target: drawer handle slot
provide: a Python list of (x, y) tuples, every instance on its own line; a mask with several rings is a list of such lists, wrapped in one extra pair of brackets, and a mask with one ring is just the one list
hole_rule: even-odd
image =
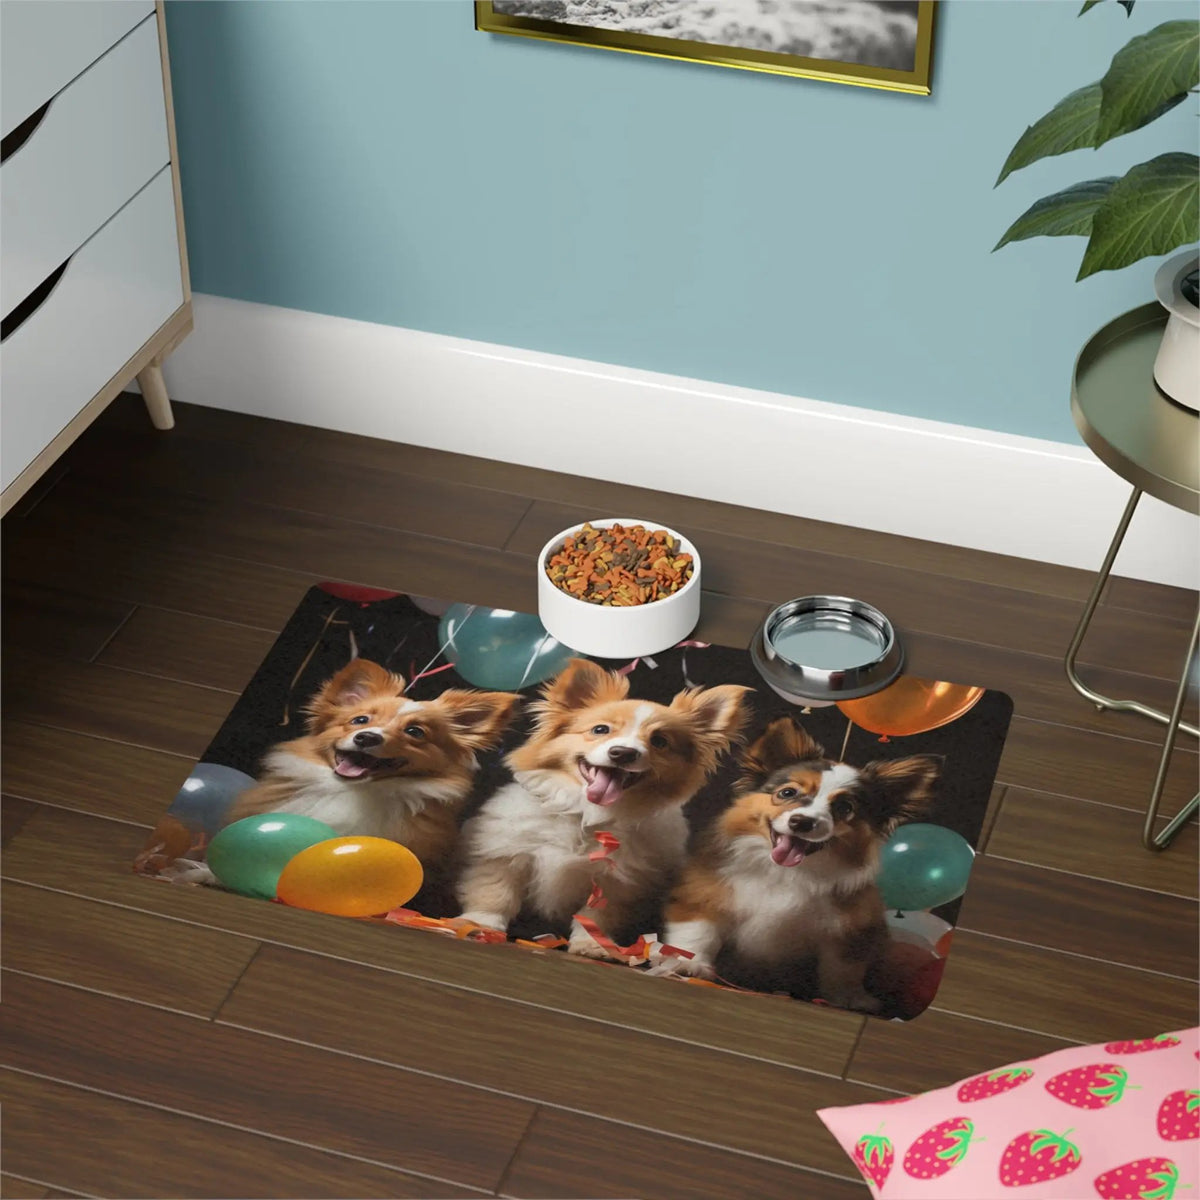
[(62, 278), (72, 259), (68, 258), (57, 268), (24, 299), (13, 308), (0, 324), (0, 344), (4, 341), (44, 304)]
[(25, 144), (45, 118), (52, 101), (48, 101), (7, 134), (0, 143), (0, 165)]

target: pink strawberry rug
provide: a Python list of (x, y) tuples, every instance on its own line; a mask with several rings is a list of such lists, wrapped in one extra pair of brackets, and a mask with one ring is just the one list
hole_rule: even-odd
[(1150, 1038), (1073, 1048), (995, 1070), (922, 1095), (870, 1105), (822, 1110), (818, 1113), (881, 1200), (1011, 1200), (1015, 1198), (1077, 1200), (1181, 1200), (1195, 1196), (1200, 1174), (1200, 1028)]

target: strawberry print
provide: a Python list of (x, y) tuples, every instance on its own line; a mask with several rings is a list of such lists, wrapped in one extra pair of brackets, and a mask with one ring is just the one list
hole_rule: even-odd
[(1101, 1174), (1094, 1182), (1096, 1193), (1104, 1200), (1171, 1200), (1175, 1193), (1179, 1178), (1178, 1167), (1172, 1160), (1160, 1157), (1150, 1157), (1129, 1162)]
[(1168, 1048), (1182, 1044), (1179, 1039), (1167, 1034), (1163, 1034), (1149, 1039), (1122, 1041), (1107, 1044), (1104, 1048), (1105, 1052), (1111, 1054), (1134, 1054)]
[(874, 1134), (865, 1135), (858, 1139), (853, 1152), (853, 1160), (863, 1174), (878, 1188), (882, 1188), (892, 1168), (894, 1160), (894, 1149), (891, 1140), (878, 1131)]
[(914, 1178), (927, 1179), (938, 1177), (945, 1174), (963, 1159), (972, 1140), (975, 1125), (969, 1118), (957, 1117), (939, 1123), (917, 1137), (906, 1152), (903, 1162), (904, 1171)]
[(1044, 1086), (1050, 1094), (1072, 1106), (1085, 1109), (1101, 1109), (1117, 1103), (1122, 1097), (1128, 1083), (1128, 1074), (1123, 1068), (1111, 1063), (1101, 1063), (1072, 1069), (1052, 1077)]
[(957, 1098), (960, 1103), (969, 1103), (1007, 1092), (1027, 1082), (1035, 1075), (1032, 1069), (1025, 1067), (1015, 1067), (978, 1076), (964, 1082), (957, 1091)]
[(1168, 1141), (1182, 1141), (1200, 1138), (1200, 1089), (1174, 1091), (1166, 1097), (1158, 1109), (1157, 1118), (1157, 1130), (1160, 1137)]
[(1007, 1187), (1026, 1186), (1061, 1177), (1075, 1170), (1081, 1165), (1082, 1157), (1077, 1147), (1067, 1139), (1066, 1134), (1059, 1134), (1043, 1128), (1026, 1132), (1013, 1139), (1004, 1150), (1000, 1163), (1000, 1182)]

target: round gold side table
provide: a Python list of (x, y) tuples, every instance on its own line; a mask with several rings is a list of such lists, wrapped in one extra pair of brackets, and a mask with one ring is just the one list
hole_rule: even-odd
[(1166, 736), (1146, 813), (1142, 843), (1150, 850), (1164, 850), (1200, 805), (1199, 793), (1158, 833), (1154, 832), (1159, 804), (1178, 731), (1200, 738), (1200, 729), (1181, 720), (1188, 688), (1190, 669), (1200, 635), (1200, 611), (1193, 626), (1172, 711), (1168, 714), (1133, 700), (1114, 700), (1089, 688), (1078, 678), (1075, 661), (1141, 495), (1147, 494), (1183, 510), (1200, 515), (1200, 417), (1163, 397), (1153, 382), (1152, 368), (1168, 314), (1155, 302), (1130, 311), (1104, 326), (1088, 340), (1076, 361), (1071, 396), (1072, 415), (1085, 444), (1110, 468), (1134, 487), (1066, 655), (1066, 673), (1075, 690), (1100, 708), (1135, 712), (1166, 726)]

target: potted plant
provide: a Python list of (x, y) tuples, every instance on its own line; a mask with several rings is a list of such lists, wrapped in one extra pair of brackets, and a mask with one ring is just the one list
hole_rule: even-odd
[[(1122, 177), (1106, 177), (1077, 183), (1037, 201), (1011, 225), (994, 248), (1036, 236), (1083, 236), (1088, 239), (1077, 280), (1101, 271), (1122, 268), (1147, 257), (1160, 255), (1200, 240), (1200, 158), (1188, 151), (1171, 151), (1134, 166)], [(1186, 99), (1200, 84), (1200, 20), (1170, 20), (1133, 39), (1115, 55), (1103, 79), (1070, 93), (1020, 137), (1001, 169), (997, 186), (1010, 174), (1042, 158), (1098, 145), (1145, 127)], [(1155, 278), (1156, 297), (1171, 313), (1154, 369), (1155, 382), (1173, 400), (1200, 412), (1200, 309), (1197, 305), (1198, 256), (1193, 249), (1162, 264)], [(1136, 0), (1118, 0), (1129, 16)], [(1080, 17), (1101, 1), (1085, 0)]]

